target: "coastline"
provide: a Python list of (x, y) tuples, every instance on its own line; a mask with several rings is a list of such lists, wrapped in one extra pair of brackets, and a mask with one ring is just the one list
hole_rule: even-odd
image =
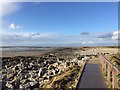
[(39, 48), (27, 48), (27, 50), (24, 46), (23, 49), (21, 46), (21, 49), (12, 47), (10, 48), (0, 50), (1, 53), (1, 57), (9, 57), (22, 56), (40, 56), (45, 54), (46, 53), (53, 51), (55, 48), (43, 48), (45, 47), (41, 48), (43, 47)]

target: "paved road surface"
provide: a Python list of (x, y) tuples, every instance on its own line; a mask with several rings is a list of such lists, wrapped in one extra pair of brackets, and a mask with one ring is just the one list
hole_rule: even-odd
[(106, 83), (105, 85), (104, 79), (101, 73), (100, 69), (99, 64), (95, 63), (91, 62), (93, 63), (87, 63), (84, 70), (82, 75), (81, 80), (79, 80), (77, 89), (78, 88), (107, 88)]

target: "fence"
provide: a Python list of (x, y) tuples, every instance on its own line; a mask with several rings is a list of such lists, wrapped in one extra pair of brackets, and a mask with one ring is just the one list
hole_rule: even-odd
[(102, 70), (102, 73), (103, 71), (106, 76), (106, 79), (111, 88), (115, 88), (120, 89), (120, 70), (113, 65), (104, 55), (105, 54), (100, 53), (100, 62)]

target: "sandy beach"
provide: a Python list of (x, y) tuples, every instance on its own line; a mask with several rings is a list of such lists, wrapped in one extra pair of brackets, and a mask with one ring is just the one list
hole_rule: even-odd
[(18, 52), (12, 51), (3, 51), (2, 53), (2, 57), (8, 57), (21, 56), (40, 56), (50, 51), (16, 51)]
[[(46, 53), (53, 51), (55, 48), (45, 48), (47, 49), (38, 48), (38, 51), (36, 47), (35, 50), (33, 47), (32, 49), (24, 50), (10, 50), (12, 49), (8, 50), (2, 50), (0, 51), (1, 53), (1, 57), (8, 57), (21, 56), (40, 56)], [(40, 49), (41, 49), (41, 50), (40, 51)]]

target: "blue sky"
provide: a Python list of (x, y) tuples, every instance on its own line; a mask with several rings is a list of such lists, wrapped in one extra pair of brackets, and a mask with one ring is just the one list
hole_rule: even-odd
[[(3, 24), (3, 45), (8, 45), (8, 41), (10, 46), (11, 45), (21, 45), (22, 42), (22, 45), (79, 45), (77, 46), (86, 45), (113, 45), (117, 45), (117, 40), (112, 38), (114, 33), (114, 32), (118, 30), (118, 3), (113, 2), (105, 3), (106, 2), (100, 3), (91, 2), (89, 3), (85, 3), (81, 2), (77, 3), (71, 3), (67, 2), (67, 3), (63, 2), (59, 3), (55, 3), (49, 2), (51, 3), (35, 2), (28, 2), (24, 3), (8, 3), (4, 5), (3, 6), (3, 20), (2, 18)], [(11, 6), (11, 7), (6, 9), (7, 6)], [(19, 43), (16, 44), (16, 40), (17, 42), (19, 39)]]

